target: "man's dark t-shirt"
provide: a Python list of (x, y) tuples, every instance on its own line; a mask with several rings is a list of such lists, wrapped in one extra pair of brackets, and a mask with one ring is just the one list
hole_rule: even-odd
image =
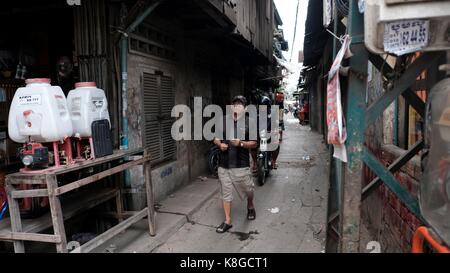
[[(240, 122), (233, 120), (230, 116), (224, 117), (223, 132), (223, 138), (222, 143), (228, 144), (228, 150), (220, 152), (221, 154), (219, 166), (227, 169), (234, 168), (242, 168), (250, 166), (250, 161), (249, 150), (245, 148), (232, 146), (229, 140), (227, 140), (227, 131), (230, 132), (232, 125), (234, 128), (234, 138), (239, 138), (243, 141), (250, 141), (249, 132), (249, 122), (251, 122), (249, 118), (245, 117), (245, 122)], [(240, 118), (244, 118), (244, 116)]]

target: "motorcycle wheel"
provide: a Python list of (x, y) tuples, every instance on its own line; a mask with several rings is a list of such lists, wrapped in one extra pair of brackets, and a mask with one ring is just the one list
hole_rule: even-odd
[(258, 165), (257, 163), (258, 170), (258, 174), (257, 172), (258, 178), (258, 182), (259, 186), (263, 186), (265, 184), (266, 178), (266, 173), (264, 167), (264, 161), (262, 159), (258, 159)]
[(218, 176), (218, 169), (220, 157), (220, 150), (218, 149), (215, 149), (211, 150), (208, 156), (208, 164), (209, 170), (212, 175), (216, 177)]

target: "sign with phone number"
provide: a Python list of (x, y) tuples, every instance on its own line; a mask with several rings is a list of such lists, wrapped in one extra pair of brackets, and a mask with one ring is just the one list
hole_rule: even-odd
[(391, 22), (385, 24), (384, 43), (384, 47), (385, 51), (391, 53), (395, 54), (399, 56), (401, 55), (418, 51), (424, 48), (428, 45), (429, 31), (429, 20), (403, 20), (405, 21)]

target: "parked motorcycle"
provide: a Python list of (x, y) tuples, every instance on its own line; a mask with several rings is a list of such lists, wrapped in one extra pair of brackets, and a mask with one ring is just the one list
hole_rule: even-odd
[(258, 178), (258, 184), (261, 186), (265, 185), (266, 179), (270, 174), (270, 170), (272, 169), (272, 157), (271, 159), (272, 152), (267, 150), (267, 147), (269, 139), (267, 133), (264, 129), (260, 134), (260, 143), (257, 156)]

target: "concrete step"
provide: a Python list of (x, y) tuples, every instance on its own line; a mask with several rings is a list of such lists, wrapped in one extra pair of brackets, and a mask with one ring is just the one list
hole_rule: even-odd
[(191, 217), (197, 211), (218, 192), (218, 186), (217, 179), (209, 178), (203, 179), (198, 179), (168, 197), (159, 204), (160, 206), (156, 215), (156, 236), (152, 237), (148, 234), (148, 224), (147, 219), (141, 220), (119, 235), (104, 243), (93, 251), (95, 253), (103, 253), (107, 252), (122, 253), (149, 253), (159, 245), (163, 243), (187, 222), (187, 217)]

